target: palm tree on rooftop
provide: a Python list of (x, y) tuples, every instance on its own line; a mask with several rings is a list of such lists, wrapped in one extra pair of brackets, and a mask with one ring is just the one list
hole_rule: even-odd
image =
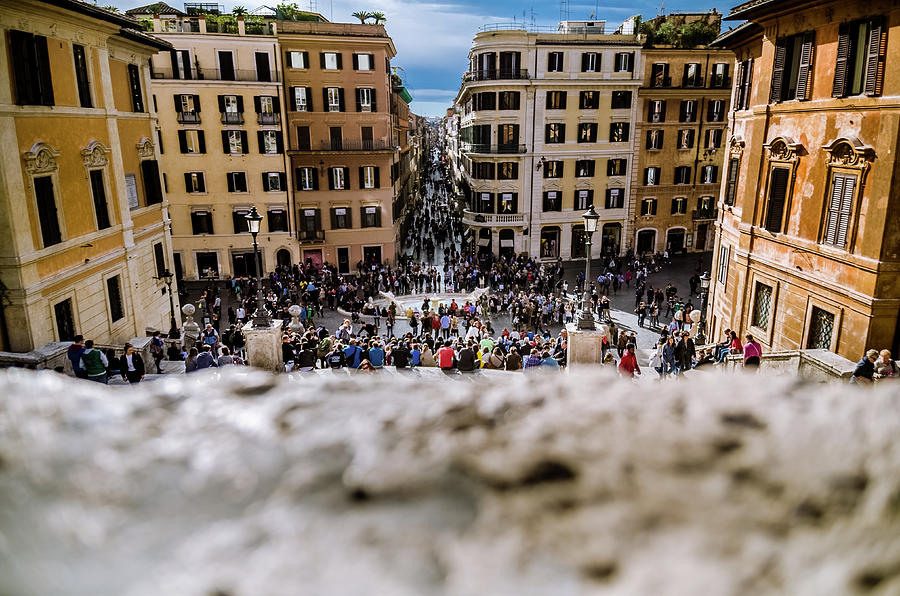
[(242, 6), (235, 6), (232, 10), (232, 14), (236, 16), (245, 16), (249, 13), (248, 12), (246, 8)]
[(360, 20), (361, 24), (365, 24), (367, 20), (372, 14), (367, 11), (358, 11), (353, 13), (352, 12), (352, 16)]
[(375, 11), (377, 12), (373, 12), (368, 15), (375, 19), (375, 24), (384, 24), (386, 21), (386, 17), (384, 13), (379, 11)]

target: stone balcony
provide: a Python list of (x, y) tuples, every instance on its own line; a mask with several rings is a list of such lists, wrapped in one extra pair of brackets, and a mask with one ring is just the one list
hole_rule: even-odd
[(498, 214), (476, 213), (469, 210), (464, 210), (462, 220), (463, 224), (472, 227), (524, 227), (528, 225), (528, 215), (519, 213), (511, 214)]

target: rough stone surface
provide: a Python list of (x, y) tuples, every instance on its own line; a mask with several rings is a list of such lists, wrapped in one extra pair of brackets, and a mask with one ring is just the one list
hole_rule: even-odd
[(900, 593), (900, 394), (889, 384), (873, 388), (804, 384), (796, 379), (705, 375), (690, 381), (639, 385), (600, 373), (486, 376), (480, 382), (430, 381), (393, 375), (275, 377), (260, 373), (219, 379), (199, 373), (121, 390), (41, 372), (0, 372), (0, 595), (222, 596), (339, 595), (484, 595), (677, 594), (826, 596)]

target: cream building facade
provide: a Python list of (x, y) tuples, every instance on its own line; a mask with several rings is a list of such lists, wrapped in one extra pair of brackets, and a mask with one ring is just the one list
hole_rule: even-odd
[(165, 284), (157, 278), (172, 264), (166, 196), (160, 182), (155, 110), (150, 92), (149, 57), (168, 45), (137, 31), (135, 20), (80, 2), (25, 0), (0, 6), (0, 21), (5, 42), (0, 49), (0, 70), (5, 74), (0, 85), (0, 142), (5, 149), (0, 168), (0, 280), (5, 288), (0, 329), (0, 346), (4, 351), (27, 352), (51, 342), (71, 340), (77, 333), (103, 344), (118, 344), (146, 333), (148, 328), (169, 329), (170, 308)]

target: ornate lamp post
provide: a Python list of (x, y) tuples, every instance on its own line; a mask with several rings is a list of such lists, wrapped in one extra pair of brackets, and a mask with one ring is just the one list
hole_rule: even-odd
[(258, 248), (257, 237), (263, 217), (257, 210), (254, 205), (245, 217), (247, 221), (249, 231), (253, 237), (254, 260), (257, 276), (257, 296), (256, 294), (257, 306), (256, 310), (252, 316), (252, 323), (254, 328), (271, 327), (271, 320), (265, 306), (265, 299), (262, 287), (261, 276), (261, 262), (259, 257)]
[(705, 333), (706, 331), (706, 313), (708, 296), (711, 278), (710, 277), (709, 272), (704, 272), (700, 277), (701, 303), (701, 307), (700, 318), (697, 337), (698, 344), (706, 344), (706, 339)]
[(180, 337), (180, 334), (177, 325), (174, 309), (174, 301), (172, 291), (172, 285), (174, 277), (174, 274), (167, 269), (166, 269), (157, 276), (153, 278), (157, 280), (162, 281), (166, 284), (169, 296), (170, 308), (170, 329), (168, 333), (169, 339), (176, 339)]
[(592, 235), (596, 230), (600, 217), (591, 204), (590, 209), (582, 215), (584, 222), (586, 255), (585, 276), (582, 304), (582, 311), (578, 323), (578, 329), (595, 329), (595, 321), (593, 313), (590, 307), (590, 289), (589, 291), (591, 276), (590, 272), (591, 258)]

